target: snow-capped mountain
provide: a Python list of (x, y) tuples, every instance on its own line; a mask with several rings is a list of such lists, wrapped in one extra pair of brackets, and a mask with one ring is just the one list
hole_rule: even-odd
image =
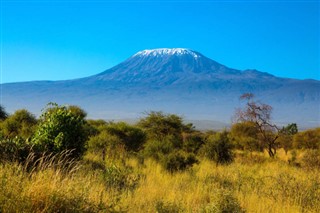
[(274, 120), (279, 123), (295, 122), (305, 127), (320, 126), (320, 82), (315, 80), (300, 80), (279, 78), (269, 74), (255, 70), (240, 71), (223, 65), (206, 57), (200, 53), (189, 49), (179, 48), (160, 48), (162, 49), (145, 50), (138, 52), (123, 62), (110, 69), (96, 75), (80, 79), (52, 82), (44, 81), (8, 84), (2, 85), (4, 106), (11, 111), (21, 108), (28, 108), (38, 115), (47, 102), (56, 102), (62, 104), (77, 104), (87, 110), (90, 117), (107, 119), (130, 118), (139, 118), (142, 112), (150, 110), (161, 110), (182, 115), (187, 119), (198, 120), (212, 120), (229, 123), (236, 107), (240, 107), (239, 97), (242, 93), (249, 92), (255, 93), (258, 99), (273, 106), (274, 110)]

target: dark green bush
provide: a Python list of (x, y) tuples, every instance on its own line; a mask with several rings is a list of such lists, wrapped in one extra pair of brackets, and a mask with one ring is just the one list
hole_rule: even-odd
[(106, 126), (105, 131), (106, 131), (111, 135), (118, 137), (121, 142), (124, 146), (127, 151), (131, 151), (135, 152), (139, 151), (142, 147), (146, 140), (146, 134), (139, 128), (128, 124), (124, 122), (120, 122), (116, 123), (110, 123), (110, 124)]
[(26, 141), (23, 139), (19, 137), (14, 137), (16, 138), (8, 139), (4, 139), (0, 140), (0, 162), (6, 162), (10, 161), (11, 162), (21, 162), (19, 163), (25, 162), (32, 149), (31, 145)]
[(150, 157), (156, 160), (156, 161), (160, 161), (163, 157), (165, 155), (167, 155), (175, 150), (173, 143), (169, 140), (167, 139), (163, 139), (165, 140), (149, 140), (145, 145), (145, 149), (144, 147), (143, 153), (145, 157)]
[(173, 152), (163, 158), (162, 163), (164, 168), (171, 173), (179, 171), (183, 171), (193, 166), (193, 164), (198, 163), (198, 161), (194, 155), (193, 154), (189, 154), (178, 152)]
[(218, 164), (227, 164), (232, 162), (234, 158), (233, 153), (232, 151), (233, 147), (229, 139), (228, 134), (225, 130), (224, 132), (218, 133), (207, 138), (206, 142), (205, 143), (202, 148), (201, 153), (206, 157), (211, 160), (215, 161)]

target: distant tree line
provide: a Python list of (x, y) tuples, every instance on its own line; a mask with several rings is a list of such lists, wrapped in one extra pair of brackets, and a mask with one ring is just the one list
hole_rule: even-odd
[(207, 159), (219, 164), (230, 164), (235, 158), (234, 150), (242, 150), (250, 153), (267, 151), (270, 157), (275, 158), (278, 149), (283, 148), (287, 154), (290, 150), (303, 149), (320, 150), (320, 128), (298, 132), (298, 126), (294, 123), (280, 128), (271, 121), (272, 106), (255, 101), (253, 94), (245, 94), (240, 97), (245, 101), (245, 107), (236, 110), (234, 122), (229, 130), (225, 130), (220, 132), (212, 131), (203, 132), (199, 131), (190, 123), (185, 124), (182, 117), (172, 114), (150, 111), (133, 126), (124, 122), (109, 122), (102, 120), (91, 120), (86, 118), (86, 112), (77, 106), (62, 106), (52, 103), (48, 104), (38, 119), (25, 109), (19, 110), (10, 115), (0, 105), (0, 161), (14, 161), (23, 162), (31, 152), (38, 156), (51, 153), (56, 154), (70, 149), (72, 153), (70, 157), (80, 159), (87, 152), (93, 153), (103, 161), (114, 159), (123, 159), (129, 156), (137, 156), (142, 162), (146, 158), (151, 158), (158, 162), (169, 172), (175, 172), (187, 169), (197, 163), (202, 159)]

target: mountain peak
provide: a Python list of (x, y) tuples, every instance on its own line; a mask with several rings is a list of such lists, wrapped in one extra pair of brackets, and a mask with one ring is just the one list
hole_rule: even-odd
[(137, 56), (143, 57), (148, 56), (154, 56), (158, 57), (172, 55), (190, 55), (194, 57), (194, 58), (198, 58), (201, 57), (201, 54), (189, 49), (183, 48), (159, 48), (157, 49), (148, 49), (141, 51), (140, 51), (133, 56)]

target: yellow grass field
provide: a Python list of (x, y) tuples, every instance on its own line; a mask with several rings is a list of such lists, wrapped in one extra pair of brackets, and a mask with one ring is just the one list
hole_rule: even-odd
[(32, 171), (28, 170), (26, 165), (20, 165), (7, 163), (0, 166), (0, 212), (259, 212), (263, 213), (270, 212), (320, 212), (320, 170), (309, 170), (288, 164), (285, 154), (280, 152), (277, 159), (270, 159), (264, 154), (242, 155), (238, 153), (235, 162), (229, 165), (221, 166), (204, 159), (187, 171), (171, 174), (165, 171), (159, 164), (152, 160), (145, 160), (143, 164), (133, 157), (120, 160), (101, 162), (96, 155), (89, 154), (80, 162), (63, 162), (58, 165), (47, 159), (43, 159)]

